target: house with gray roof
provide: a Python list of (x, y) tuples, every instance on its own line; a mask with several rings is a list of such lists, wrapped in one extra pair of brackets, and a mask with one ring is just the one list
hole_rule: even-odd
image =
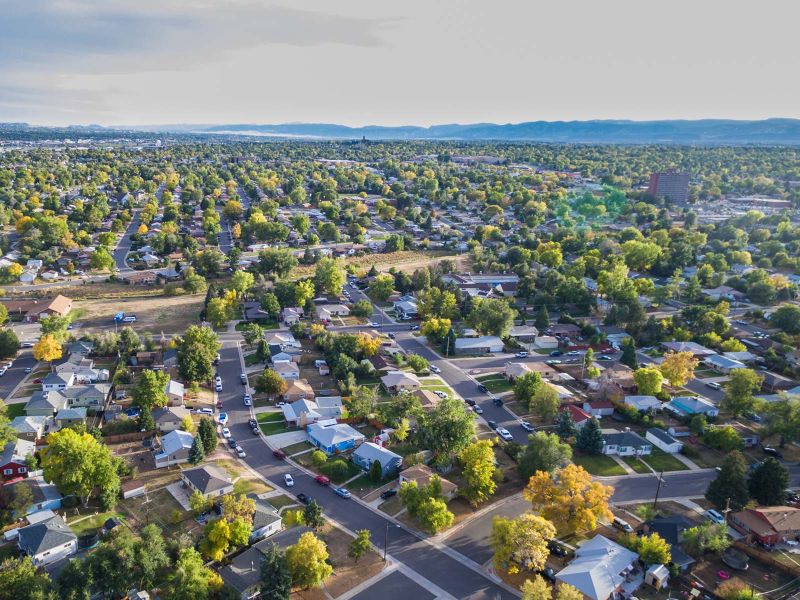
[(47, 519), (19, 529), (18, 540), (18, 546), (21, 551), (32, 559), (34, 565), (39, 566), (50, 564), (73, 554), (77, 551), (77, 537), (60, 516), (56, 515)]
[(185, 392), (185, 389), (183, 384), (177, 381), (170, 379), (165, 386), (165, 393), (167, 397), (169, 406), (182, 406)]
[(364, 442), (352, 453), (352, 462), (366, 471), (370, 470), (372, 463), (378, 461), (381, 465), (382, 477), (393, 475), (399, 471), (402, 464), (402, 456), (395, 453), (377, 444), (370, 442)]
[(342, 424), (338, 423), (334, 420), (321, 421), (308, 425), (306, 430), (311, 443), (328, 454), (336, 454), (354, 448), (363, 442), (365, 438), (363, 434), (346, 424)]
[(73, 408), (83, 407), (86, 408), (101, 409), (104, 405), (111, 391), (111, 385), (106, 383), (92, 383), (85, 385), (74, 385), (58, 393), (66, 397), (68, 407)]
[(647, 440), (636, 433), (627, 429), (623, 431), (619, 431), (614, 429), (607, 429), (602, 431), (604, 443), (602, 453), (606, 455), (635, 456), (649, 455), (652, 451), (652, 444)]
[(214, 465), (204, 465), (193, 469), (186, 470), (181, 473), (181, 479), (190, 490), (199, 492), (206, 498), (211, 498), (221, 496), (233, 492), (233, 483), (231, 478), (226, 471), (221, 468)]
[(320, 420), (338, 419), (342, 417), (343, 411), (342, 404), (342, 400), (340, 396), (331, 396), (329, 397), (319, 397), (312, 400), (298, 400), (289, 404), (285, 404), (282, 408), (284, 418), (288, 424), (303, 427)]
[(66, 407), (60, 410), (59, 410), (55, 417), (55, 420), (58, 426), (63, 428), (74, 424), (85, 423), (87, 415), (87, 409), (84, 407), (76, 407), (74, 408)]
[(27, 416), (23, 415), (14, 418), (11, 423), (11, 427), (15, 430), (18, 437), (32, 442), (42, 437), (48, 418), (43, 416)]
[(646, 431), (645, 438), (655, 446), (665, 452), (673, 454), (680, 453), (683, 448), (683, 443), (676, 439), (666, 431), (655, 427), (651, 427)]
[(250, 496), (255, 502), (255, 511), (253, 516), (252, 531), (250, 538), (251, 543), (273, 535), (282, 530), (282, 519), (278, 510), (266, 500), (259, 498), (256, 496)]
[(189, 454), (194, 438), (190, 433), (183, 431), (175, 430), (169, 432), (161, 438), (161, 451), (154, 456), (156, 468), (160, 468), (188, 462)]
[(53, 417), (56, 412), (65, 407), (67, 403), (67, 398), (62, 394), (58, 392), (45, 392), (40, 390), (33, 393), (30, 399), (25, 406), (25, 413), (29, 416), (36, 416)]
[(638, 559), (638, 554), (627, 549), (601, 535), (597, 535), (577, 548), (574, 559), (563, 569), (556, 574), (556, 580), (574, 586), (587, 598), (591, 600), (606, 600), (621, 589), (626, 580), (626, 576), (633, 570), (635, 563)]
[(478, 337), (465, 337), (455, 339), (454, 354), (486, 354), (502, 352), (504, 345), (502, 339), (496, 336), (482, 336)]
[(184, 417), (190, 416), (191, 411), (183, 406), (166, 406), (152, 411), (153, 419), (157, 429), (164, 434), (181, 428)]
[(44, 379), (42, 385), (42, 391), (61, 391), (74, 384), (75, 380), (74, 374), (70, 373), (56, 373), (50, 372)]

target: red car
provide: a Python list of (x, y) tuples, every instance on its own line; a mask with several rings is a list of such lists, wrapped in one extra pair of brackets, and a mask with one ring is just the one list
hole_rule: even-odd
[(221, 400), (218, 400), (216, 404), (216, 408), (218, 409), (222, 409), (223, 408), (223, 404)]
[(280, 449), (277, 449), (273, 450), (273, 456), (277, 458), (282, 460), (286, 458), (286, 454)]
[(321, 475), (319, 475), (315, 477), (315, 481), (320, 485), (327, 486), (330, 484), (330, 480), (327, 476)]
[(32, 381), (32, 383), (36, 384), (40, 384), (44, 381), (43, 380), (42, 378), (37, 378)]

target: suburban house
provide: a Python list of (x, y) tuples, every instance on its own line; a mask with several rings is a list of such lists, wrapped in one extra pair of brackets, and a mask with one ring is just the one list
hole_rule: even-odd
[(300, 370), (298, 364), (290, 360), (286, 361), (275, 361), (273, 358), (273, 370), (279, 374), (285, 381), (298, 380), (300, 376)]
[(87, 408), (83, 407), (66, 407), (60, 410), (59, 410), (55, 417), (55, 421), (58, 427), (61, 428), (86, 422), (87, 412)]
[(413, 392), (416, 397), (420, 399), (420, 405), (423, 410), (431, 410), (436, 407), (441, 400), (442, 399), (430, 390), (418, 389)]
[(612, 415), (614, 411), (614, 406), (612, 402), (608, 401), (597, 401), (584, 402), (582, 407), (584, 411), (597, 418), (599, 418)]
[(638, 559), (638, 554), (627, 549), (601, 535), (598, 535), (576, 548), (574, 559), (563, 569), (556, 574), (556, 580), (574, 586), (587, 598), (591, 600), (606, 600), (616, 592), (622, 589), (628, 574), (633, 570)]
[(463, 355), (466, 354), (486, 354), (502, 352), (504, 345), (502, 339), (496, 336), (482, 336), (478, 337), (469, 337), (457, 338), (455, 341), (454, 353)]
[(661, 347), (667, 351), (678, 352), (690, 352), (694, 357), (702, 359), (707, 356), (710, 356), (716, 354), (716, 352), (695, 342), (688, 341), (682, 342), (662, 342)]
[(313, 400), (299, 400), (289, 404), (284, 404), (282, 411), (287, 424), (297, 426), (303, 428), (312, 423), (322, 420), (338, 419), (342, 417), (343, 412), (341, 396), (333, 397), (320, 397)]
[(349, 316), (351, 310), (346, 305), (340, 304), (329, 304), (325, 305), (317, 306), (316, 311), (317, 319), (321, 321), (329, 321), (335, 317), (340, 317)]
[(291, 332), (275, 332), (264, 335), (267, 345), (276, 345), (282, 348), (294, 348), (301, 349), (301, 344)]
[(794, 540), (800, 533), (800, 509), (786, 506), (774, 506), (772, 507), (763, 507), (749, 508), (742, 511), (729, 513), (728, 523), (741, 533), (763, 544), (772, 545), (788, 540)]
[(505, 365), (504, 369), (504, 373), (507, 379), (512, 381), (532, 371), (531, 370), (526, 363), (516, 363), (510, 362)]
[(68, 315), (72, 308), (72, 300), (62, 295), (59, 295), (54, 298), (50, 299), (16, 300), (2, 302), (7, 308), (10, 317), (16, 316), (27, 322), (36, 322), (41, 318), (55, 314), (63, 317)]
[(188, 462), (189, 452), (193, 443), (193, 437), (189, 432), (178, 430), (172, 430), (161, 438), (161, 452), (157, 453), (154, 457), (156, 467), (160, 468)]
[(662, 404), (655, 396), (643, 395), (635, 395), (633, 396), (625, 396), (623, 402), (626, 405), (634, 408), (640, 412), (647, 412), (655, 410), (659, 410), (662, 408)]
[(33, 454), (35, 450), (35, 444), (29, 440), (17, 439), (7, 443), (0, 454), (0, 470), (2, 473), (2, 481), (6, 482), (21, 478), (25, 478), (28, 476), (27, 457)]
[(300, 321), (304, 316), (304, 312), (302, 308), (298, 307), (287, 307), (282, 310), (281, 319), (284, 323), (288, 325), (292, 325)]
[(183, 406), (166, 406), (152, 411), (152, 416), (156, 427), (161, 433), (166, 433), (180, 429), (184, 418), (191, 415), (191, 411)]
[(38, 390), (32, 394), (30, 399), (25, 406), (25, 413), (29, 416), (36, 416), (53, 417), (60, 409), (65, 407), (67, 403), (66, 397), (59, 393), (50, 393)]
[(47, 417), (41, 416), (23, 416), (16, 417), (12, 420), (10, 425), (15, 431), (18, 437), (25, 440), (33, 442), (42, 437), (45, 427), (47, 421)]
[(183, 403), (185, 391), (184, 385), (177, 381), (170, 379), (165, 386), (165, 393), (167, 397), (169, 406), (183, 406)]
[(650, 441), (653, 445), (665, 452), (673, 454), (680, 453), (683, 448), (683, 443), (677, 440), (667, 432), (661, 429), (653, 427), (647, 430), (645, 436), (646, 440)]
[(388, 391), (395, 393), (402, 391), (413, 391), (419, 389), (421, 385), (419, 379), (415, 374), (402, 371), (393, 371), (380, 378), (381, 382)]
[(569, 413), (572, 420), (577, 428), (581, 428), (594, 417), (576, 404), (566, 404), (561, 409), (562, 413), (565, 411)]
[(520, 343), (525, 344), (534, 342), (538, 334), (538, 329), (532, 325), (515, 325), (510, 329), (508, 336)]
[(384, 478), (399, 471), (403, 460), (401, 456), (381, 446), (371, 442), (363, 442), (352, 454), (352, 462), (366, 471), (369, 471), (373, 462), (379, 462), (381, 466), (381, 473)]
[(652, 444), (633, 431), (626, 430), (621, 432), (613, 429), (603, 430), (603, 436), (604, 444), (602, 453), (606, 455), (633, 456), (649, 455), (652, 451)]
[(59, 394), (65, 397), (67, 402), (67, 406), (71, 408), (78, 408), (78, 407), (99, 409), (103, 407), (111, 389), (111, 385), (104, 383), (98, 383), (71, 387), (59, 392), (51, 392), (51, 394)]
[(328, 454), (335, 454), (343, 452), (356, 447), (365, 440), (365, 436), (355, 429), (346, 424), (340, 424), (333, 420), (319, 421), (307, 426), (306, 430), (309, 437), (309, 441), (315, 446)]
[(684, 531), (695, 526), (693, 522), (681, 515), (676, 515), (665, 517), (660, 516), (644, 523), (642, 530), (645, 534), (658, 533), (665, 541), (671, 545), (671, 562), (682, 570), (686, 570), (695, 560), (683, 551), (681, 547)]
[(679, 416), (689, 416), (697, 414), (703, 414), (710, 417), (717, 417), (719, 414), (719, 409), (707, 399), (695, 396), (678, 396), (672, 398), (670, 402), (665, 405), (665, 410), (670, 412)]
[[(435, 474), (426, 464), (418, 464), (403, 470), (399, 474), (399, 484), (415, 482), (420, 487), (427, 485)], [(458, 486), (446, 479), (439, 477), (443, 496), (446, 500), (450, 500), (455, 497), (458, 491)]]
[(393, 303), (393, 307), (396, 314), (402, 318), (406, 319), (415, 318), (418, 314), (418, 306), (416, 300), (412, 296), (411, 299), (402, 299)]
[(284, 401), (288, 402), (292, 402), (303, 399), (309, 399), (313, 400), (315, 398), (315, 394), (310, 384), (304, 379), (300, 379), (296, 380), (290, 381), (287, 390), (282, 394)]
[(94, 350), (94, 342), (86, 340), (78, 340), (67, 344), (67, 354), (71, 357), (75, 355), (83, 357), (88, 357)]
[(201, 493), (204, 497), (208, 499), (225, 495), (233, 492), (234, 486), (231, 478), (226, 471), (219, 467), (212, 465), (204, 465), (199, 467), (182, 471), (181, 476), (182, 482), (191, 490), (190, 493), (194, 491)]
[(31, 504), (28, 508), (25, 515), (14, 513), (15, 518), (31, 515), (45, 511), (54, 511), (62, 508), (62, 495), (54, 484), (46, 482), (42, 475), (37, 475), (12, 483), (6, 484), (11, 488), (16, 488), (16, 486), (25, 486), (29, 488), (32, 494), (32, 499)]
[[(18, 546), (21, 552), (31, 557), (34, 566), (41, 566), (55, 562), (73, 554), (77, 552), (77, 537), (60, 516), (50, 513), (46, 518), (19, 529), (18, 536)], [(47, 515), (44, 512), (38, 514)]]
[(549, 350), (556, 350), (559, 346), (559, 342), (557, 338), (553, 336), (547, 335), (542, 336), (537, 336), (533, 343), (533, 347), (536, 349)]
[(75, 375), (69, 372), (65, 373), (51, 372), (44, 379), (42, 383), (42, 391), (46, 392), (57, 391), (61, 391), (75, 384)]
[(251, 499), (255, 500), (255, 511), (253, 517), (252, 532), (250, 538), (251, 543), (265, 538), (275, 534), (282, 530), (282, 520), (278, 510), (267, 501), (251, 495)]
[(736, 369), (746, 368), (745, 364), (737, 360), (717, 354), (714, 354), (704, 357), (702, 361), (704, 365), (724, 374), (727, 374)]

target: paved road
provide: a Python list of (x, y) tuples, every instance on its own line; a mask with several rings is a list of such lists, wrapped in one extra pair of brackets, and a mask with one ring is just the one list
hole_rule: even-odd
[[(141, 223), (140, 218), (140, 210), (134, 208), (131, 222), (122, 236), (118, 244), (113, 253), (116, 268), (122, 271), (132, 271), (126, 261), (126, 257), (131, 247), (131, 243), (130, 236), (134, 234), (138, 229)], [(166, 184), (162, 184), (156, 189), (155, 196), (156, 202), (160, 204), (160, 198), (166, 188)]]
[(26, 375), (24, 371), (27, 367), (33, 368), (37, 362), (34, 358), (30, 349), (22, 349), (12, 365), (0, 379), (0, 399), (6, 401), (12, 390), (24, 379)]
[(225, 342), (222, 349), (219, 370), (223, 383), (223, 391), (220, 395), (224, 409), (229, 415), (229, 427), (233, 435), (247, 452), (246, 463), (277, 486), (282, 486), (284, 473), (291, 473), (295, 481), (294, 494), (302, 492), (312, 496), (322, 505), (326, 514), (351, 530), (367, 528), (372, 532), (373, 541), (380, 545), (386, 534), (388, 541), (388, 552), (393, 559), (402, 563), (455, 598), (479, 600), (500, 599), (513, 600), (515, 596), (483, 575), (397, 526), (390, 520), (376, 513), (354, 500), (347, 500), (337, 497), (331, 489), (318, 486), (309, 475), (285, 462), (275, 459), (268, 447), (260, 438), (253, 435), (246, 423), (250, 415), (242, 400), (244, 388), (239, 382), (241, 367), (238, 350), (234, 342)]
[[(688, 389), (695, 394), (706, 398), (716, 405), (720, 403), (724, 394), (724, 390), (715, 390), (709, 387), (702, 381), (695, 379), (688, 382), (684, 387)], [(655, 362), (653, 358), (641, 351), (637, 351), (637, 359), (640, 365), (650, 364)]]

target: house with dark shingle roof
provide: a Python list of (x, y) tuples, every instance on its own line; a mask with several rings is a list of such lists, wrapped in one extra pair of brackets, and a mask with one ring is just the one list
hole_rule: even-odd
[(18, 546), (21, 552), (31, 557), (34, 565), (39, 566), (55, 562), (73, 554), (77, 551), (77, 537), (60, 516), (55, 515), (47, 519), (19, 529)]
[(206, 498), (211, 498), (221, 496), (233, 492), (233, 483), (231, 477), (221, 468), (214, 465), (204, 465), (193, 469), (186, 470), (181, 473), (181, 479), (187, 487), (194, 491), (198, 491)]
[(621, 432), (613, 429), (603, 430), (603, 436), (604, 444), (602, 453), (606, 455), (635, 456), (648, 455), (652, 453), (652, 444), (647, 440), (636, 433), (631, 431), (627, 429)]

